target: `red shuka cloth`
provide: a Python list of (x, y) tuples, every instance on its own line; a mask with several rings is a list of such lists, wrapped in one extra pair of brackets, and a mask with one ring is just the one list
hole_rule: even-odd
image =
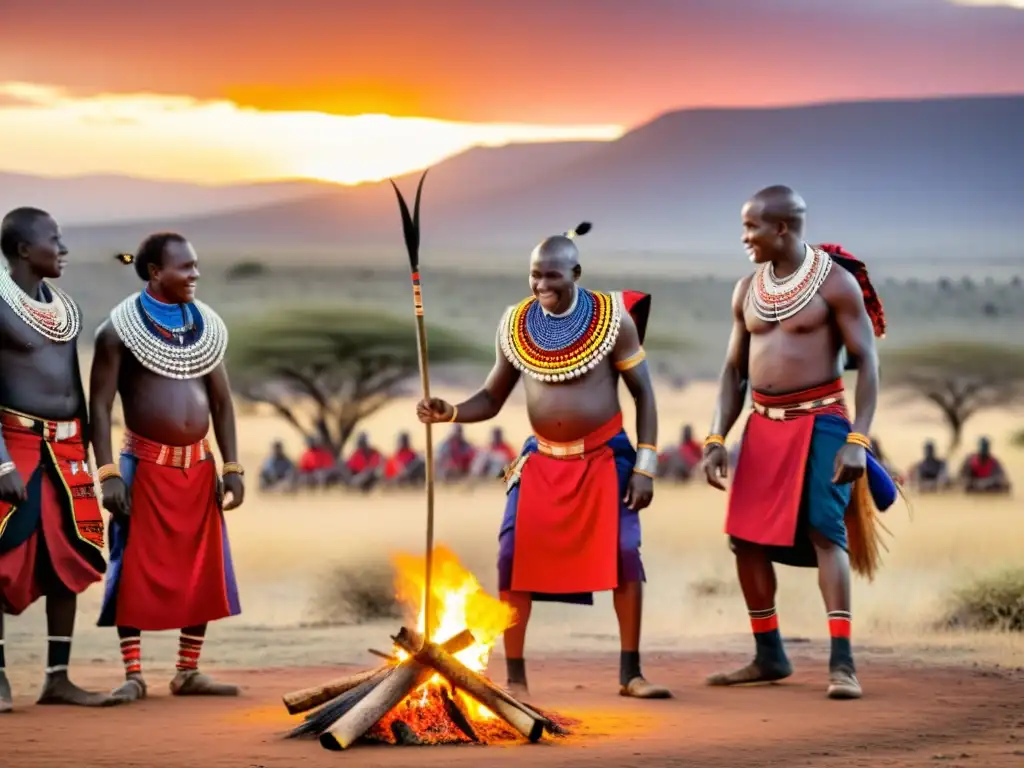
[[(5, 443), (18, 472), (31, 495), (30, 479), (37, 469), (42, 471), (38, 497), (24, 502), (22, 513), (30, 512), (27, 506), (38, 504), (39, 516), (31, 533), (22, 541), (0, 555), (0, 601), (5, 612), (16, 616), (44, 595), (44, 586), (38, 579), (37, 561), (41, 555), (48, 557), (54, 574), (73, 594), (79, 594), (103, 577), (104, 525), (92, 478), (87, 465), (87, 451), (82, 439), (82, 423), (76, 420), (76, 436), (62, 441), (46, 440), (21, 423), (19, 419), (32, 418), (3, 411), (0, 415)], [(0, 538), (17, 535), (15, 529), (20, 527), (15, 506), (0, 501)], [(57, 467), (62, 482), (57, 486), (46, 467), (49, 463)], [(40, 531), (47, 551), (40, 554)], [(69, 530), (74, 531), (79, 541), (69, 539)], [(66, 519), (69, 514), (73, 516), (73, 522)]]
[[(539, 451), (530, 454), (522, 469), (515, 527), (515, 554), (513, 562), (511, 590), (518, 592), (566, 593), (605, 591), (618, 587), (619, 522), (621, 502), (618, 475), (613, 453), (607, 443), (622, 431), (622, 416), (620, 412), (606, 425), (583, 439), (585, 453), (576, 456), (552, 457)], [(539, 438), (539, 443), (559, 446)]]
[[(131, 513), (117, 599), (116, 624), (146, 631), (155, 631), (195, 626), (232, 615), (227, 590), (223, 519), (217, 497), (217, 473), (214, 458), (210, 456), (187, 469), (158, 464), (148, 458), (164, 447), (137, 435), (131, 435), (137, 461), (130, 487)], [(198, 455), (202, 442), (191, 447), (193, 455)]]
[[(755, 412), (751, 414), (746, 428), (730, 494), (726, 523), (726, 534), (758, 545), (789, 547), (794, 545), (803, 492), (806, 466), (812, 439), (816, 414), (827, 413), (845, 414), (845, 406), (837, 405), (808, 410), (782, 421), (770, 419)], [(841, 395), (844, 390), (841, 379), (825, 385), (803, 391), (774, 396), (756, 392), (751, 393), (754, 402), (767, 408), (787, 408), (819, 399)]]

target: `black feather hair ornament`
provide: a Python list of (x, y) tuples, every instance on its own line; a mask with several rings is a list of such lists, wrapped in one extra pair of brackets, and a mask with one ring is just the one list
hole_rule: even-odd
[(592, 229), (592, 223), (584, 221), (582, 222), (574, 228), (565, 233), (565, 236), (571, 240), (577, 237), (585, 235)]

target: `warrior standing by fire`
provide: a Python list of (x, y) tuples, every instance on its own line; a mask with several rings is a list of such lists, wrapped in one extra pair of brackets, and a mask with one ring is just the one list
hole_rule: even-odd
[[(94, 418), (93, 441), (105, 507), (112, 513), (110, 571), (99, 626), (117, 626), (127, 680), (116, 692), (135, 701), (148, 693), (141, 669), (141, 631), (180, 630), (177, 672), (169, 687), (174, 695), (238, 695), (237, 686), (217, 683), (197, 670), (208, 622), (241, 613), (223, 512), (243, 503), (243, 469), (237, 461), (236, 425), (228, 377), (223, 361), (229, 339), (221, 317), (194, 297), (199, 272), (197, 255), (187, 240), (178, 234), (162, 233), (146, 238), (135, 257), (122, 256), (123, 263), (132, 263), (147, 288), (121, 302), (97, 331), (90, 398)], [(112, 400), (120, 393), (127, 429), (118, 467), (112, 460), (111, 423)], [(224, 464), (221, 479), (207, 437), (211, 419)]]
[[(850, 566), (870, 578), (877, 567), (874, 504), (884, 509), (895, 499), (895, 487), (867, 451), (878, 394), (878, 365), (874, 338), (885, 331), (884, 313), (863, 264), (835, 245), (809, 246), (802, 240), (806, 205), (792, 189), (780, 186), (762, 189), (743, 209), (743, 241), (758, 270), (738, 282), (732, 298), (733, 323), (716, 410), (703, 452), (708, 483), (722, 490), (729, 462), (723, 441), (739, 417), (749, 382), (754, 408), (746, 427), (731, 492), (726, 525), (756, 643), (754, 662), (737, 671), (711, 676), (711, 686), (777, 681), (793, 674), (782, 644), (775, 607), (776, 579), (772, 561), (799, 567), (817, 567), (831, 635), (829, 698), (847, 699), (861, 697), (851, 647)], [(842, 378), (842, 348), (858, 367), (854, 422), (848, 421)]]
[[(497, 416), (523, 372), (529, 417), (536, 436), (528, 439), (519, 458), (507, 473), (507, 504), (499, 536), (499, 587), (501, 598), (515, 609), (518, 621), (504, 635), (509, 688), (525, 695), (528, 685), (524, 657), (525, 636), (533, 599), (591, 605), (593, 591), (612, 590), (621, 636), (620, 686), (623, 695), (641, 698), (667, 698), (670, 692), (643, 679), (639, 651), (644, 573), (640, 555), (640, 511), (650, 505), (656, 468), (657, 413), (653, 388), (642, 344), (651, 297), (637, 293), (604, 294), (578, 286), (582, 271), (574, 238), (587, 232), (591, 225), (582, 223), (575, 231), (545, 239), (532, 253), (529, 278), (534, 295), (506, 311), (498, 327), (495, 364), (481, 391), (456, 406), (434, 397), (418, 404), (417, 415), (423, 423), (476, 423)], [(633, 448), (623, 426), (617, 389), (621, 375), (636, 402), (638, 450)]]
[(69, 681), (68, 670), (78, 594), (101, 579), (106, 567), (103, 551), (103, 522), (88, 462), (86, 404), (78, 362), (77, 339), (81, 326), (80, 310), (69, 296), (46, 280), (61, 277), (67, 253), (58, 225), (46, 212), (32, 208), (19, 208), (6, 215), (0, 225), (0, 247), (8, 265), (0, 270), (0, 541), (0, 713), (13, 709), (11, 690), (5, 674), (3, 614), (18, 615), (45, 595), (48, 637), (46, 679), (38, 703), (101, 706), (120, 702), (112, 695), (86, 692)]

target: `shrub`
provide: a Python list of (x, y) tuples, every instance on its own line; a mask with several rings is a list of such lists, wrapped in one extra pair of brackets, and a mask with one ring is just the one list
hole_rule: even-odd
[(1024, 568), (1013, 568), (977, 579), (953, 593), (951, 605), (941, 625), (948, 629), (957, 629), (1024, 632)]
[(360, 624), (385, 619), (402, 619), (404, 607), (397, 601), (393, 570), (388, 564), (354, 565), (349, 564), (335, 569), (329, 574), (315, 599), (313, 609), (318, 625), (345, 625)]
[(240, 279), (255, 278), (263, 276), (267, 271), (266, 267), (262, 262), (251, 260), (234, 263), (226, 272), (227, 279)]

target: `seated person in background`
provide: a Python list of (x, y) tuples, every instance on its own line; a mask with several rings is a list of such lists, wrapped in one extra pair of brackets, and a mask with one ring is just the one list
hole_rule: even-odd
[(351, 487), (367, 492), (373, 488), (381, 476), (383, 468), (383, 456), (378, 450), (370, 445), (367, 432), (361, 432), (357, 437), (355, 449), (345, 464), (346, 474), (346, 483)]
[(259, 482), (261, 491), (271, 491), (283, 486), (291, 488), (294, 482), (295, 466), (291, 459), (285, 454), (282, 441), (276, 439), (272, 444), (270, 454), (261, 467)]
[(658, 476), (679, 481), (689, 480), (693, 472), (700, 464), (703, 454), (703, 444), (694, 439), (691, 425), (685, 425), (682, 430), (680, 444), (663, 452), (658, 456)]
[(439, 447), (437, 456), (436, 473), (438, 479), (447, 482), (457, 482), (468, 477), (476, 452), (474, 448), (465, 438), (461, 424), (455, 424), (448, 438), (444, 440)]
[(937, 456), (934, 443), (929, 440), (924, 443), (924, 454), (922, 460), (911, 468), (909, 474), (910, 485), (918, 491), (926, 493), (942, 491), (949, 489), (952, 483), (949, 477), (946, 461)]
[(401, 432), (398, 437), (396, 451), (386, 462), (384, 470), (384, 481), (386, 485), (397, 487), (414, 486), (422, 485), (425, 480), (425, 461), (411, 446), (410, 436), (408, 432)]
[(876, 437), (871, 437), (871, 452), (878, 462), (897, 483), (903, 484), (903, 477), (891, 464), (887, 459), (884, 454), (881, 447), (880, 442)]
[(470, 475), (476, 479), (492, 479), (504, 477), (504, 468), (516, 459), (517, 454), (505, 440), (502, 428), (493, 428), (490, 445), (477, 453), (471, 466)]
[(324, 487), (335, 484), (339, 479), (341, 475), (335, 456), (323, 440), (318, 437), (310, 437), (307, 441), (307, 449), (300, 457), (297, 469), (297, 484), (309, 487)]
[(1000, 462), (991, 454), (989, 438), (983, 437), (978, 441), (978, 451), (967, 457), (961, 469), (960, 478), (966, 492), (971, 493), (1010, 493), (1010, 483)]

